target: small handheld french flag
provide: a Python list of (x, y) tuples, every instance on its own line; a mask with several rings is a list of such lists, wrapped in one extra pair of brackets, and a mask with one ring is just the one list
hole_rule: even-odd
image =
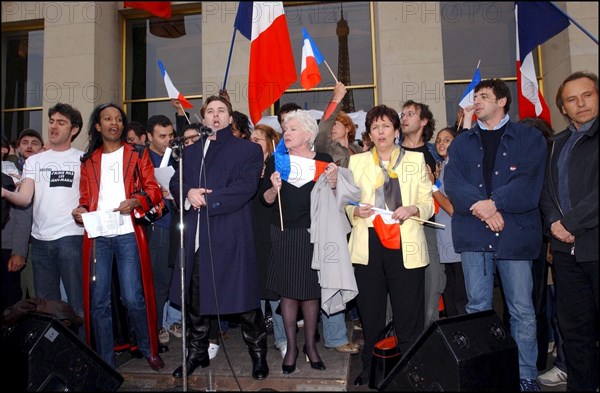
[(318, 67), (324, 60), (324, 58), (310, 35), (306, 29), (302, 27), (303, 39), (302, 57), (301, 66), (301, 73), (300, 82), (304, 89), (309, 90), (321, 82), (321, 76)]
[(174, 86), (161, 60), (158, 60), (158, 66), (163, 76), (165, 85), (168, 93), (168, 95), (171, 99), (175, 99), (179, 100), (181, 104), (184, 108), (189, 109), (194, 106), (186, 99), (184, 95), (180, 93), (178, 89)]
[(289, 154), (287, 149), (284, 144), (284, 140), (282, 138), (274, 151), (275, 163), (275, 170), (280, 173), (281, 179), (298, 188), (312, 181), (316, 181), (325, 170), (329, 163), (327, 162), (306, 158)]
[(474, 105), (474, 90), (477, 84), (481, 81), (481, 77), (479, 69), (479, 65), (476, 69), (471, 82), (465, 91), (458, 105), (463, 109), (470, 105)]

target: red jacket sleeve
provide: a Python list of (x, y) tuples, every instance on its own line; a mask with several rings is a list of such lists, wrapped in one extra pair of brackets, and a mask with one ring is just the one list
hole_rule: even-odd
[[(146, 212), (162, 200), (162, 191), (154, 176), (154, 168), (147, 149), (146, 148), (142, 156), (138, 161), (137, 165), (139, 166), (140, 182), (142, 188), (149, 198), (141, 195), (135, 195), (135, 197), (141, 204), (143, 211)], [(152, 204), (149, 204), (148, 198), (151, 200)]]

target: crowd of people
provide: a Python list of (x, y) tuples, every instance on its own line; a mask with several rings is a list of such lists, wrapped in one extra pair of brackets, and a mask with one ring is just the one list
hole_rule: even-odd
[[(246, 115), (234, 110), (226, 92), (205, 99), (200, 112), (203, 124), (192, 123), (177, 100), (172, 100), (176, 122), (162, 114), (130, 123), (122, 107), (112, 103), (97, 105), (89, 117), (86, 152), (71, 146), (84, 126), (80, 111), (60, 102), (48, 110), (48, 146), (37, 130), (25, 129), (19, 135), (14, 152), (3, 139), (1, 309), (6, 309), (27, 296), (66, 301), (85, 321), (78, 335), (114, 368), (119, 321), (113, 320), (115, 306), (127, 311), (125, 334), (155, 372), (165, 367), (160, 354), (168, 350), (169, 335), (188, 340), (185, 363), (172, 372), (176, 379), (210, 365), (228, 326), (239, 325), (250, 356), (252, 378), (263, 381), (270, 373), (267, 357), (269, 332), (282, 358), (281, 373), (294, 374), (300, 353), (299, 326), (303, 326), (303, 356), (314, 370), (328, 369), (318, 352), (320, 321), (325, 346), (346, 354), (361, 354), (362, 372), (353, 380), (355, 385), (371, 384), (373, 348), (390, 320), (403, 354), (435, 319), (492, 310), (496, 287), (500, 287), (505, 307), (504, 322), (517, 344), (520, 391), (539, 391), (539, 383), (551, 386), (566, 384), (568, 390), (597, 391), (599, 379), (598, 158), (598, 76), (588, 72), (575, 72), (565, 79), (556, 93), (556, 106), (569, 126), (557, 134), (541, 119), (513, 120), (508, 115), (512, 99), (508, 86), (500, 79), (482, 80), (474, 89), (474, 104), (463, 109), (458, 126), (437, 129), (434, 116), (427, 104), (408, 100), (398, 109), (379, 104), (368, 111), (360, 145), (352, 119), (341, 110), (346, 87), (339, 81), (319, 123), (296, 103), (282, 105), (277, 114), (283, 133), (261, 123), (252, 127)], [(351, 341), (346, 326), (347, 314), (360, 321), (364, 343)], [(141, 218), (157, 206), (167, 206), (149, 226)], [(540, 375), (555, 344), (558, 348), (554, 367)], [(170, 182), (154, 174), (172, 166)], [(185, 302), (187, 333), (182, 331), (182, 298)], [(183, 250), (181, 254), (179, 213), (183, 215)], [(178, 275), (185, 266), (184, 293)], [(336, 246), (332, 255), (322, 248)], [(440, 297), (445, 311), (440, 315)]]

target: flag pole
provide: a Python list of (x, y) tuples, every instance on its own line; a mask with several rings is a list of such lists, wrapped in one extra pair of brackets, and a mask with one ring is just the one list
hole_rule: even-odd
[(464, 118), (464, 111), (462, 116), (460, 116), (457, 126), (457, 130), (456, 131), (457, 133), (460, 132), (462, 123)]
[(481, 59), (479, 59), (478, 62), (476, 69), (479, 69), (481, 61)]
[(576, 21), (569, 15), (557, 6), (554, 2), (550, 1), (549, 3), (554, 7), (562, 14), (570, 20), (574, 24), (585, 34), (590, 38), (598, 45), (599, 43), (598, 39), (596, 38), (589, 32), (580, 24)]
[(229, 55), (226, 68), (222, 90), (226, 90), (226, 86), (231, 59), (234, 45), (237, 28), (234, 26), (232, 39), (231, 42), (230, 48)]
[[(279, 203), (279, 209), (281, 228), (282, 233), (284, 229), (283, 225), (282, 210), (281, 202), (280, 191), (281, 190), (277, 190), (278, 199)], [(274, 140), (272, 140), (274, 151), (276, 150), (276, 146)]]
[(335, 75), (332, 70), (328, 64), (326, 60), (323, 60), (328, 69), (333, 77), (337, 85), (338, 81)]
[(177, 102), (183, 113), (188, 123), (188, 124), (192, 124), (191, 123), (180, 101), (178, 99)]
[(418, 218), (414, 216), (412, 216), (408, 218), (419, 222), (425, 223), (442, 228), (445, 228), (445, 225), (443, 224), (438, 223), (422, 219)]

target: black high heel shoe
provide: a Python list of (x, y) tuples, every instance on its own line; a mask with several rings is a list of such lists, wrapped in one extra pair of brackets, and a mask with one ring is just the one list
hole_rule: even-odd
[(287, 365), (282, 363), (282, 370), (283, 374), (289, 374), (293, 373), (296, 369), (296, 363), (298, 355), (299, 352), (297, 347), (295, 347), (296, 351), (296, 357), (292, 365)]
[(323, 362), (320, 360), (316, 362), (311, 361), (307, 353), (306, 346), (303, 347), (303, 352), (305, 355), (306, 362), (310, 362), (311, 369), (312, 368), (318, 370), (325, 370), (326, 368)]

